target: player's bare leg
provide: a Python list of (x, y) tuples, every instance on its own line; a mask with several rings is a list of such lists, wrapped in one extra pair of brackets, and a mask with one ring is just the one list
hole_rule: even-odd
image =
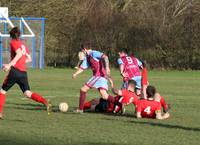
[(2, 88), (0, 91), (0, 119), (3, 119), (3, 108), (5, 103), (6, 91), (5, 92)]
[(46, 106), (48, 114), (50, 114), (50, 113), (52, 110), (52, 105), (49, 99), (48, 101), (40, 95), (36, 93), (34, 93), (29, 90), (28, 90), (24, 92), (24, 95), (29, 98), (37, 102), (44, 104)]

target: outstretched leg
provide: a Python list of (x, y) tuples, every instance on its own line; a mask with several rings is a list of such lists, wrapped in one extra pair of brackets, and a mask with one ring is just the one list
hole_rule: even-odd
[(5, 104), (6, 90), (5, 92), (2, 88), (0, 91), (0, 119), (4, 118), (3, 117), (3, 108)]

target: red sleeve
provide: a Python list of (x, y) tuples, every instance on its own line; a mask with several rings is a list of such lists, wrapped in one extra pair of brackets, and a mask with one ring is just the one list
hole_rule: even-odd
[(166, 111), (168, 110), (168, 106), (165, 101), (163, 97), (161, 95), (160, 102), (165, 112)]
[(121, 90), (122, 94), (122, 97), (126, 97), (127, 95), (127, 90), (123, 89)]
[(148, 83), (147, 74), (147, 70), (145, 66), (142, 70), (142, 86), (149, 84)]
[(26, 50), (27, 54), (30, 54), (28, 47), (26, 45)]
[(162, 108), (161, 103), (157, 102), (155, 103), (159, 103), (155, 106), (157, 106), (155, 111), (163, 109)]

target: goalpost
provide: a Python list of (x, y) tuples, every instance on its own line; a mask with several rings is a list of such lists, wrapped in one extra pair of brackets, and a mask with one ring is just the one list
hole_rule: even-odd
[(4, 7), (0, 7), (0, 69), (4, 63), (8, 63), (10, 60), (10, 45), (9, 47), (10, 37), (9, 32), (13, 27), (17, 26), (20, 28), (21, 32), (21, 39), (23, 39), (27, 45), (31, 54), (32, 58), (32, 62), (27, 66), (29, 67), (36, 68), (40, 68), (40, 69), (44, 68), (44, 36), (45, 22), (45, 18), (27, 17), (8, 17), (8, 8)]

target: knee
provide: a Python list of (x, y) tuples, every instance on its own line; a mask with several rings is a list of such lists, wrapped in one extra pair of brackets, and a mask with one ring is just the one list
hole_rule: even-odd
[(6, 91), (2, 89), (1, 88), (0, 93), (5, 95), (6, 93)]
[(81, 87), (80, 91), (85, 92), (89, 91), (88, 90), (88, 88), (84, 86), (82, 87)]
[(32, 92), (28, 90), (24, 92), (24, 95), (29, 98), (31, 98)]
[(103, 90), (104, 91), (100, 90), (101, 97), (105, 100), (107, 100), (109, 95), (108, 95), (107, 91)]

